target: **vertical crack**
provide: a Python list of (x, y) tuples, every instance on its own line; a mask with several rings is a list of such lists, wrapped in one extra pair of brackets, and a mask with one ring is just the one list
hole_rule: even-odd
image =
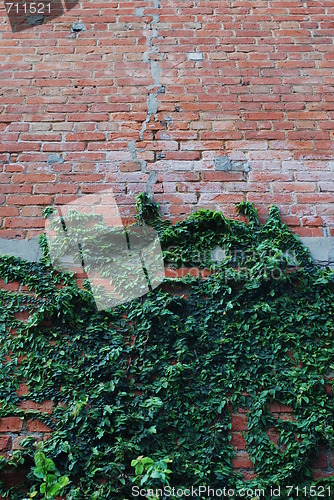
[[(161, 76), (161, 68), (159, 64), (159, 53), (158, 48), (154, 45), (153, 41), (159, 37), (158, 31), (159, 19), (159, 13), (157, 12), (153, 14), (152, 21), (147, 25), (146, 42), (147, 49), (143, 54), (142, 61), (148, 64), (153, 81), (153, 85), (148, 86), (147, 89), (149, 93), (147, 101), (147, 107), (146, 118), (142, 123), (139, 135), (138, 140), (129, 142), (128, 147), (133, 160), (140, 163), (142, 172), (147, 172), (147, 162), (144, 160), (139, 160), (137, 156), (137, 141), (143, 141), (144, 134), (147, 128), (147, 124), (151, 121), (152, 117), (157, 121), (157, 116), (159, 103), (157, 98), (160, 93), (162, 93)], [(151, 173), (147, 182), (146, 188), (146, 192), (150, 192), (152, 186), (155, 182), (155, 174)], [(136, 14), (139, 18), (145, 16), (145, 7), (136, 8)], [(150, 0), (154, 9), (160, 9), (160, 4), (161, 0)]]
[[(142, 125), (139, 135), (140, 140), (143, 140), (143, 135), (146, 130), (147, 126), (151, 119), (152, 115), (157, 119), (158, 103), (157, 97), (160, 93), (158, 89), (154, 92), (150, 92), (161, 85), (161, 69), (159, 63), (153, 56), (158, 54), (158, 48), (153, 44), (153, 40), (158, 38), (158, 34), (159, 14), (157, 13), (153, 14), (153, 18), (148, 27), (146, 38), (146, 44), (148, 48), (143, 54), (142, 61), (149, 64), (150, 71), (154, 84), (148, 87), (149, 93), (147, 101), (147, 115), (145, 120)], [(160, 9), (160, 0), (152, 0), (154, 9)], [(143, 15), (145, 14), (145, 10), (143, 10)]]

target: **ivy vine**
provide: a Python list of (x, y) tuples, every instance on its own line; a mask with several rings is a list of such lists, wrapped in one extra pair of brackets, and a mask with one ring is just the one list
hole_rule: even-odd
[[(200, 485), (216, 488), (265, 488), (269, 500), (269, 487), (291, 485), (308, 488), (315, 486), (334, 487), (334, 477), (315, 479), (311, 470), (320, 446), (334, 447), (334, 408), (330, 376), (334, 368), (334, 271), (314, 266), (307, 250), (283, 222), (276, 207), (271, 208), (266, 222), (261, 226), (254, 206), (247, 202), (237, 207), (246, 220), (227, 220), (222, 213), (202, 210), (175, 224), (161, 219), (157, 205), (145, 195), (140, 195), (137, 202), (138, 222), (155, 228), (159, 233), (166, 266), (181, 266), (211, 269), (212, 273), (206, 280), (191, 275), (176, 279), (165, 279), (163, 284), (143, 297), (107, 310), (97, 311), (88, 283), (80, 289), (73, 274), (56, 272), (50, 263), (45, 237), (40, 238), (45, 257), (38, 264), (11, 257), (0, 257), (0, 277), (7, 282), (15, 281), (29, 288), (30, 294), (2, 289), (0, 296), (1, 330), (0, 417), (17, 416), (27, 419), (36, 418), (53, 428), (51, 438), (41, 444), (40, 454), (53, 462), (60, 477), (67, 477), (63, 484), (66, 499), (130, 499), (145, 457), (146, 476), (157, 486), (166, 484), (167, 463), (169, 485), (179, 488)], [(14, 500), (26, 498), (28, 494), (41, 498), (36, 485), (34, 456), (37, 451), (33, 439), (27, 437), (9, 458), (0, 458), (0, 495)], [(234, 449), (231, 443), (231, 410), (247, 409), (247, 448), (256, 477), (247, 481), (233, 466)], [(50, 399), (54, 404), (52, 415), (38, 410), (25, 410), (18, 406), (25, 400), (38, 402)], [(275, 402), (293, 407), (294, 420), (285, 420), (273, 415), (269, 406)], [(28, 471), (21, 484), (9, 486), (5, 479), (12, 470), (18, 472), (23, 468)], [(16, 391), (23, 382), (29, 386), (29, 394), (19, 396)], [(271, 441), (268, 432), (274, 429), (278, 434), (278, 445)], [(218, 262), (213, 253), (218, 249), (224, 257)], [(283, 494), (279, 498), (294, 499), (295, 495)], [(18, 313), (27, 313), (27, 320), (19, 319)]]

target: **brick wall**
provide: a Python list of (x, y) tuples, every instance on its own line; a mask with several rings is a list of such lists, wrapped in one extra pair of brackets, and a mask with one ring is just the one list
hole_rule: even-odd
[[(178, 219), (199, 208), (219, 209), (229, 216), (234, 214), (233, 204), (244, 199), (253, 200), (263, 217), (269, 204), (277, 203), (286, 221), (296, 232), (304, 236), (334, 235), (333, 173), (334, 57), (334, 1), (330, 0), (141, 0), (97, 1), (81, 2), (68, 13), (46, 24), (18, 33), (12, 33), (4, 5), (1, 4), (0, 58), (1, 67), (0, 124), (2, 142), (0, 146), (0, 238), (32, 237), (43, 229), (42, 208), (47, 205), (68, 202), (78, 195), (112, 187), (124, 219), (132, 219), (136, 193), (147, 190), (161, 205), (163, 214)], [(73, 32), (73, 23), (80, 18), (86, 29)]]

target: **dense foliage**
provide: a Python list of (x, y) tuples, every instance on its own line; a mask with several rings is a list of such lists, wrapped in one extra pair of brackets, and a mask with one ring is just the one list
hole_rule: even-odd
[[(200, 211), (175, 225), (161, 219), (155, 204), (142, 194), (138, 201), (138, 219), (159, 231), (166, 264), (211, 268), (215, 272), (205, 280), (190, 276), (175, 280), (166, 279), (164, 284), (144, 297), (106, 311), (97, 311), (89, 287), (79, 288), (72, 274), (54, 272), (46, 253), (43, 263), (31, 263), (12, 257), (0, 258), (0, 277), (8, 282), (17, 281), (29, 287), (33, 295), (2, 290), (0, 298), (1, 328), (0, 416), (35, 417), (54, 428), (53, 436), (42, 445), (43, 454), (54, 462), (61, 475), (70, 479), (65, 491), (66, 499), (130, 499), (133, 484), (145, 484), (158, 487), (164, 484), (180, 487), (207, 485), (218, 488), (263, 487), (293, 485), (308, 488), (313, 485), (334, 486), (333, 478), (314, 480), (311, 469), (320, 445), (334, 446), (334, 406), (327, 376), (333, 368), (334, 274), (331, 269), (319, 269), (313, 265), (307, 251), (281, 220), (277, 208), (271, 208), (266, 223), (260, 226), (254, 207), (248, 203), (238, 206), (248, 221), (226, 219), (220, 212)], [(231, 444), (231, 408), (248, 408), (247, 449), (258, 477), (247, 482), (232, 467), (234, 450)], [(32, 495), (41, 499), (34, 471), (35, 445), (28, 438), (21, 449), (0, 463), (3, 471), (23, 467), (30, 469), (24, 484), (10, 488), (2, 482), (0, 493), (14, 500)], [(41, 402), (46, 399), (54, 402), (53, 416), (33, 410), (18, 409), (18, 404), (25, 399)], [(275, 402), (293, 406), (295, 420), (278, 419), (270, 411), (270, 403)], [(220, 263), (213, 261), (211, 252), (219, 245), (225, 257)], [(23, 381), (29, 385), (30, 394), (18, 397), (16, 390)], [(279, 445), (275, 444), (267, 437), (269, 428), (279, 433)], [(30, 318), (24, 322), (15, 316), (27, 310)], [(281, 494), (280, 498), (295, 498), (294, 494)]]

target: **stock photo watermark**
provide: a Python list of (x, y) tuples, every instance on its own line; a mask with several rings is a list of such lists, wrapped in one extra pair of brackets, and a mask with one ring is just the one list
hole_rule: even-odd
[(49, 213), (46, 223), (46, 231), (51, 261), (55, 269), (61, 271), (82, 271), (87, 275), (98, 310), (107, 309), (143, 296), (160, 285), (165, 276), (163, 256), (158, 233), (150, 227), (135, 224), (128, 227), (123, 226), (112, 190), (108, 190), (92, 195), (86, 195), (66, 205), (56, 207)]
[(61, 16), (65, 13), (65, 10), (68, 11), (75, 7), (79, 2), (79, 0), (63, 0), (64, 4), (63, 5), (62, 0), (40, 0), (36, 1), (28, 0), (16, 0), (10, 1), (4, 0), (4, 2), (8, 18), (11, 28), (14, 33), (20, 32), (46, 23)]
[[(169, 274), (172, 278), (173, 272), (178, 278), (178, 269), (183, 269), (192, 276), (200, 276), (201, 272), (198, 266), (201, 265), (208, 266), (210, 270), (210, 276), (218, 275), (227, 281), (249, 281), (266, 278), (267, 279), (278, 280), (282, 279), (286, 272), (286, 268), (294, 268), (299, 266), (296, 251), (292, 249), (288, 251), (275, 251), (270, 248), (265, 250), (252, 248), (246, 249), (230, 248), (217, 246), (214, 250), (201, 251), (199, 250), (186, 251), (181, 250), (176, 247), (171, 246), (167, 248), (167, 255), (172, 255), (174, 260), (178, 264), (169, 263)], [(193, 263), (194, 265), (185, 264), (185, 262)]]
[(244, 488), (238, 489), (225, 487), (221, 488), (212, 488), (209, 486), (201, 485), (199, 486), (192, 486), (184, 488), (177, 488), (169, 486), (165, 486), (162, 488), (141, 488), (137, 486), (132, 486), (132, 496), (135, 498), (201, 498), (215, 498), (226, 499), (243, 498), (251, 500), (258, 500), (268, 495), (272, 498), (281, 498), (282, 495), (287, 496), (293, 495), (296, 498), (308, 498), (312, 497), (321, 498), (330, 498), (334, 491), (332, 487), (318, 486), (303, 487), (293, 486), (273, 486), (266, 489), (262, 488)]

